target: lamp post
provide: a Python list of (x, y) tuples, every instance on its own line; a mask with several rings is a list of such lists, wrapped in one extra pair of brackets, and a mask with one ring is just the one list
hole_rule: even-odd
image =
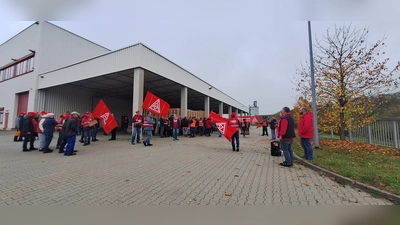
[(311, 23), (312, 22), (308, 21), (308, 31), (309, 39), (310, 59), (310, 65), (311, 79), (312, 99), (313, 113), (314, 133), (314, 140), (315, 148), (319, 148), (319, 137), (318, 126), (317, 111), (316, 100), (315, 85), (314, 70), (312, 44), (311, 27)]

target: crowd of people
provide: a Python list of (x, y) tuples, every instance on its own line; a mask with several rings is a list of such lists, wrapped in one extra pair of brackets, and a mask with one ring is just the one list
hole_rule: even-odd
[[(59, 133), (56, 145), (59, 153), (62, 153), (66, 156), (76, 155), (77, 150), (75, 150), (76, 136), (80, 137), (79, 142), (85, 146), (90, 145), (91, 141), (94, 142), (98, 141), (97, 137), (97, 133), (99, 129), (99, 121), (91, 115), (91, 112), (87, 112), (81, 116), (78, 112), (68, 112), (61, 114), (57, 120), (54, 117), (54, 113), (43, 111), (39, 113), (33, 112), (26, 113), (24, 112), (20, 112), (15, 121), (15, 127), (19, 134), (14, 136), (14, 142), (22, 141), (22, 151), (25, 152), (36, 150), (42, 151), (44, 153), (50, 153), (54, 151), (50, 147), (55, 132)], [(115, 135), (116, 128), (111, 132), (112, 136), (109, 140), (116, 140)], [(35, 147), (35, 141), (37, 137), (39, 144), (38, 148)]]
[[(93, 117), (89, 111), (81, 116), (78, 112), (64, 113), (56, 120), (54, 113), (43, 111), (39, 113), (33, 112), (26, 113), (22, 111), (17, 117), (15, 123), (15, 127), (19, 134), (14, 136), (14, 142), (23, 141), (22, 148), (23, 152), (38, 150), (48, 154), (54, 151), (49, 148), (56, 130), (59, 134), (56, 146), (57, 149), (66, 156), (76, 155), (77, 150), (75, 150), (76, 137), (80, 135), (79, 142), (86, 146), (93, 142), (98, 141), (97, 137), (97, 133), (99, 129), (99, 120)], [(164, 138), (172, 137), (172, 141), (177, 141), (179, 136), (193, 138), (198, 135), (210, 137), (216, 127), (214, 122), (211, 118), (181, 117), (174, 114), (168, 117), (160, 117), (159, 122), (154, 118), (150, 111), (146, 116), (142, 116), (138, 109), (135, 115), (132, 119), (132, 128), (131, 145), (142, 143), (146, 147), (154, 145), (150, 142), (155, 133), (155, 129), (158, 125), (159, 137)], [(266, 117), (260, 122), (263, 131), (262, 136), (269, 135), (267, 127), (270, 126), (271, 134), (271, 140), (280, 142), (285, 161), (279, 164), (286, 167), (293, 166), (293, 148), (292, 150), (293, 139), (296, 137), (294, 120), (288, 107), (284, 107), (280, 113), (280, 117), (277, 121), (274, 117), (270, 120)], [(301, 117), (298, 124), (298, 134), (301, 140), (301, 145), (304, 151), (303, 157), (308, 160), (314, 160), (313, 149), (311, 143), (311, 139), (314, 135), (314, 131), (312, 113), (305, 108), (300, 108)], [(232, 151), (239, 151), (240, 146), (239, 135), (239, 131), (245, 137), (249, 124), (245, 119), (241, 122), (233, 111), (228, 120), (228, 124), (236, 129), (236, 131), (231, 138)], [(124, 117), (122, 121), (122, 128), (125, 134), (130, 123), (128, 118)], [(116, 132), (118, 126), (111, 131), (111, 137), (109, 141), (116, 140)], [(144, 130), (147, 134), (146, 139), (142, 142), (140, 137)], [(34, 145), (37, 136), (39, 143), (38, 149)], [(218, 136), (221, 137), (221, 133), (218, 129)]]
[[(157, 126), (158, 128), (158, 134), (160, 138), (167, 138), (172, 137), (172, 141), (177, 141), (179, 136), (181, 135), (185, 137), (194, 138), (196, 135), (209, 137), (213, 131), (213, 126), (215, 129), (215, 123), (209, 118), (184, 117), (177, 116), (176, 114), (170, 116), (165, 117), (161, 116), (158, 121), (150, 113), (145, 117), (141, 115), (139, 110), (137, 110), (135, 115), (132, 119), (132, 133), (131, 144), (134, 145), (142, 142), (140, 140), (140, 136), (142, 132), (142, 127), (145, 132), (151, 137), (156, 134), (155, 132)], [(153, 146), (149, 143), (147, 140), (142, 143), (146, 146)], [(125, 133), (126, 127), (123, 127)], [(219, 136), (223, 135), (219, 133)]]

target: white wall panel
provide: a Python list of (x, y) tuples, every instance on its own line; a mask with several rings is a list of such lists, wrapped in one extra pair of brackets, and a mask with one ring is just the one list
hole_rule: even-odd
[(92, 92), (87, 90), (73, 87), (64, 85), (66, 86), (58, 86), (46, 89), (41, 91), (45, 93), (43, 98), (41, 94), (41, 100), (44, 101), (41, 105), (43, 105), (43, 108), (38, 110), (44, 110), (49, 111), (55, 113), (56, 116), (67, 111), (76, 111), (82, 114), (87, 111), (91, 110), (91, 100)]
[(141, 67), (158, 74), (183, 85), (234, 107), (240, 110), (248, 112), (249, 108), (214, 87), (210, 90), (211, 85), (203, 80), (197, 77), (148, 48), (141, 44), (137, 44), (93, 58), (89, 60), (83, 61), (74, 65), (49, 72), (43, 74), (44, 78), (40, 79), (39, 80), (38, 88), (44, 88), (51, 87), (56, 85), (65, 84), (76, 81), (86, 79), (103, 75), (132, 68)]
[(52, 70), (84, 60), (91, 58), (95, 56), (110, 52), (110, 50), (96, 44), (59, 27), (48, 22), (41, 22), (40, 27), (41, 25), (40, 48), (39, 55), (40, 53), (40, 65), (38, 65), (40, 71), (37, 72), (41, 73), (47, 71)]
[[(70, 86), (66, 85), (54, 87), (46, 89), (40, 91), (46, 94), (44, 97), (40, 94), (40, 98), (43, 103), (43, 108), (38, 110), (44, 110), (52, 112), (58, 115), (67, 111), (78, 111), (81, 115), (88, 111), (92, 112), (98, 103), (100, 98), (93, 97), (94, 93), (88, 90)], [(122, 115), (126, 115), (129, 119), (132, 114), (132, 104), (131, 100), (120, 99), (116, 98), (108, 97), (101, 97), (112, 113), (116, 114), (119, 123)]]
[(39, 79), (39, 88), (45, 88), (77, 81), (99, 76), (119, 71), (137, 67), (140, 65), (139, 45), (134, 45), (129, 47), (128, 47), (87, 60), (81, 62), (67, 67), (49, 72), (43, 74), (44, 78)]
[(12, 62), (11, 58), (17, 59), (27, 55), (31, 53), (29, 49), (37, 51), (39, 47), (39, 25), (33, 24), (15, 36), (0, 45), (0, 67), (1, 67)]

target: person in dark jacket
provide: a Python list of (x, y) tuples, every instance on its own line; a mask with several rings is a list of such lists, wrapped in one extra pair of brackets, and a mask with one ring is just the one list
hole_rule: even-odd
[(71, 117), (66, 123), (66, 130), (65, 132), (67, 136), (67, 144), (66, 149), (64, 153), (64, 156), (68, 156), (77, 155), (73, 151), (75, 144), (76, 140), (76, 136), (78, 132), (78, 121), (77, 119), (79, 114), (78, 113), (74, 111), (75, 112), (71, 112)]
[(159, 133), (161, 138), (164, 138), (165, 137), (164, 133), (165, 127), (165, 119), (161, 116), (160, 115), (159, 122)]
[(129, 121), (128, 117), (124, 116), (122, 121), (122, 125), (123, 133), (126, 134), (127, 134), (128, 124), (129, 126)]
[(66, 131), (67, 125), (66, 127), (68, 119), (72, 118), (71, 117), (69, 113), (65, 114), (63, 123), (62, 128), (60, 133), (60, 137), (62, 140), (62, 141), (59, 147), (59, 152), (57, 153), (64, 153), (64, 149), (67, 143), (67, 135)]
[[(25, 114), (27, 113), (23, 112), (20, 112), (15, 121), (15, 127), (16, 131), (20, 131), (21, 131), (23, 125), (23, 123), (25, 119)], [(21, 132), (19, 136), (14, 136), (14, 142), (21, 141), (22, 141), (22, 137)]]
[(276, 133), (275, 128), (276, 130), (277, 119), (276, 121), (275, 117), (272, 117), (271, 121), (269, 121), (270, 128), (271, 132), (271, 139), (274, 140), (276, 139)]
[(181, 124), (182, 132), (184, 137), (187, 137), (188, 131), (188, 125), (189, 127), (188, 121), (186, 117), (186, 116), (182, 119)]
[(282, 166), (288, 167), (293, 166), (293, 159), (294, 159), (292, 146), (293, 140), (296, 137), (294, 129), (294, 120), (288, 107), (284, 107), (282, 110), (282, 116), (279, 123), (278, 132), (278, 136), (277, 141), (280, 141), (280, 145), (284, 155), (285, 161), (282, 163), (279, 164)]
[[(23, 144), (22, 149), (23, 147), (23, 152), (27, 152), (32, 150), (36, 150), (36, 148), (34, 148), (35, 132), (33, 122), (34, 116), (37, 114), (34, 112), (29, 112), (28, 115), (28, 117), (24, 120), (21, 131), (22, 135), (24, 138)], [(29, 150), (27, 147), (27, 143), (30, 142), (30, 146)]]
[(43, 149), (43, 153), (51, 153), (53, 150), (49, 148), (51, 141), (52, 141), (55, 130), (55, 128), (58, 123), (54, 118), (54, 114), (53, 113), (49, 113), (48, 112), (47, 117), (43, 123), (44, 132), (45, 136), (45, 144)]
[[(22, 116), (20, 118), (19, 122), (19, 126), (21, 130), (22, 131), (22, 129), (24, 123), (27, 118), (27, 115), (25, 115), (27, 113), (23, 113), (25, 114)], [(21, 133), (19, 137), (18, 141), (23, 141), (23, 137), (24, 137), (22, 134), (22, 132)]]

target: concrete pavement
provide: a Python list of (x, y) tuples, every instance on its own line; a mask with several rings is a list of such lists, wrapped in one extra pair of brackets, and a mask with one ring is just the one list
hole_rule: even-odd
[[(145, 148), (142, 144), (130, 145), (130, 135), (117, 134), (117, 141), (107, 141), (108, 137), (99, 133), (100, 142), (93, 142), (87, 146), (77, 143), (75, 148), (79, 151), (76, 156), (67, 157), (57, 153), (55, 147), (56, 139), (51, 143), (54, 153), (44, 154), (38, 151), (22, 152), (22, 142), (13, 142), (13, 132), (0, 130), (0, 205), (391, 205), (392, 203), (384, 199), (374, 198), (369, 194), (354, 188), (340, 185), (329, 178), (299, 164), (289, 168), (277, 165), (283, 161), (283, 157), (272, 157), (269, 153), (269, 139), (259, 135), (259, 130), (251, 128), (249, 137), (240, 137), (240, 152), (233, 152), (229, 142), (223, 137), (219, 138), (215, 131), (211, 137), (200, 136), (189, 138), (180, 136), (178, 142), (168, 138), (162, 139), (155, 135), (152, 140), (153, 146)], [(225, 196), (228, 191), (232, 196)]]

